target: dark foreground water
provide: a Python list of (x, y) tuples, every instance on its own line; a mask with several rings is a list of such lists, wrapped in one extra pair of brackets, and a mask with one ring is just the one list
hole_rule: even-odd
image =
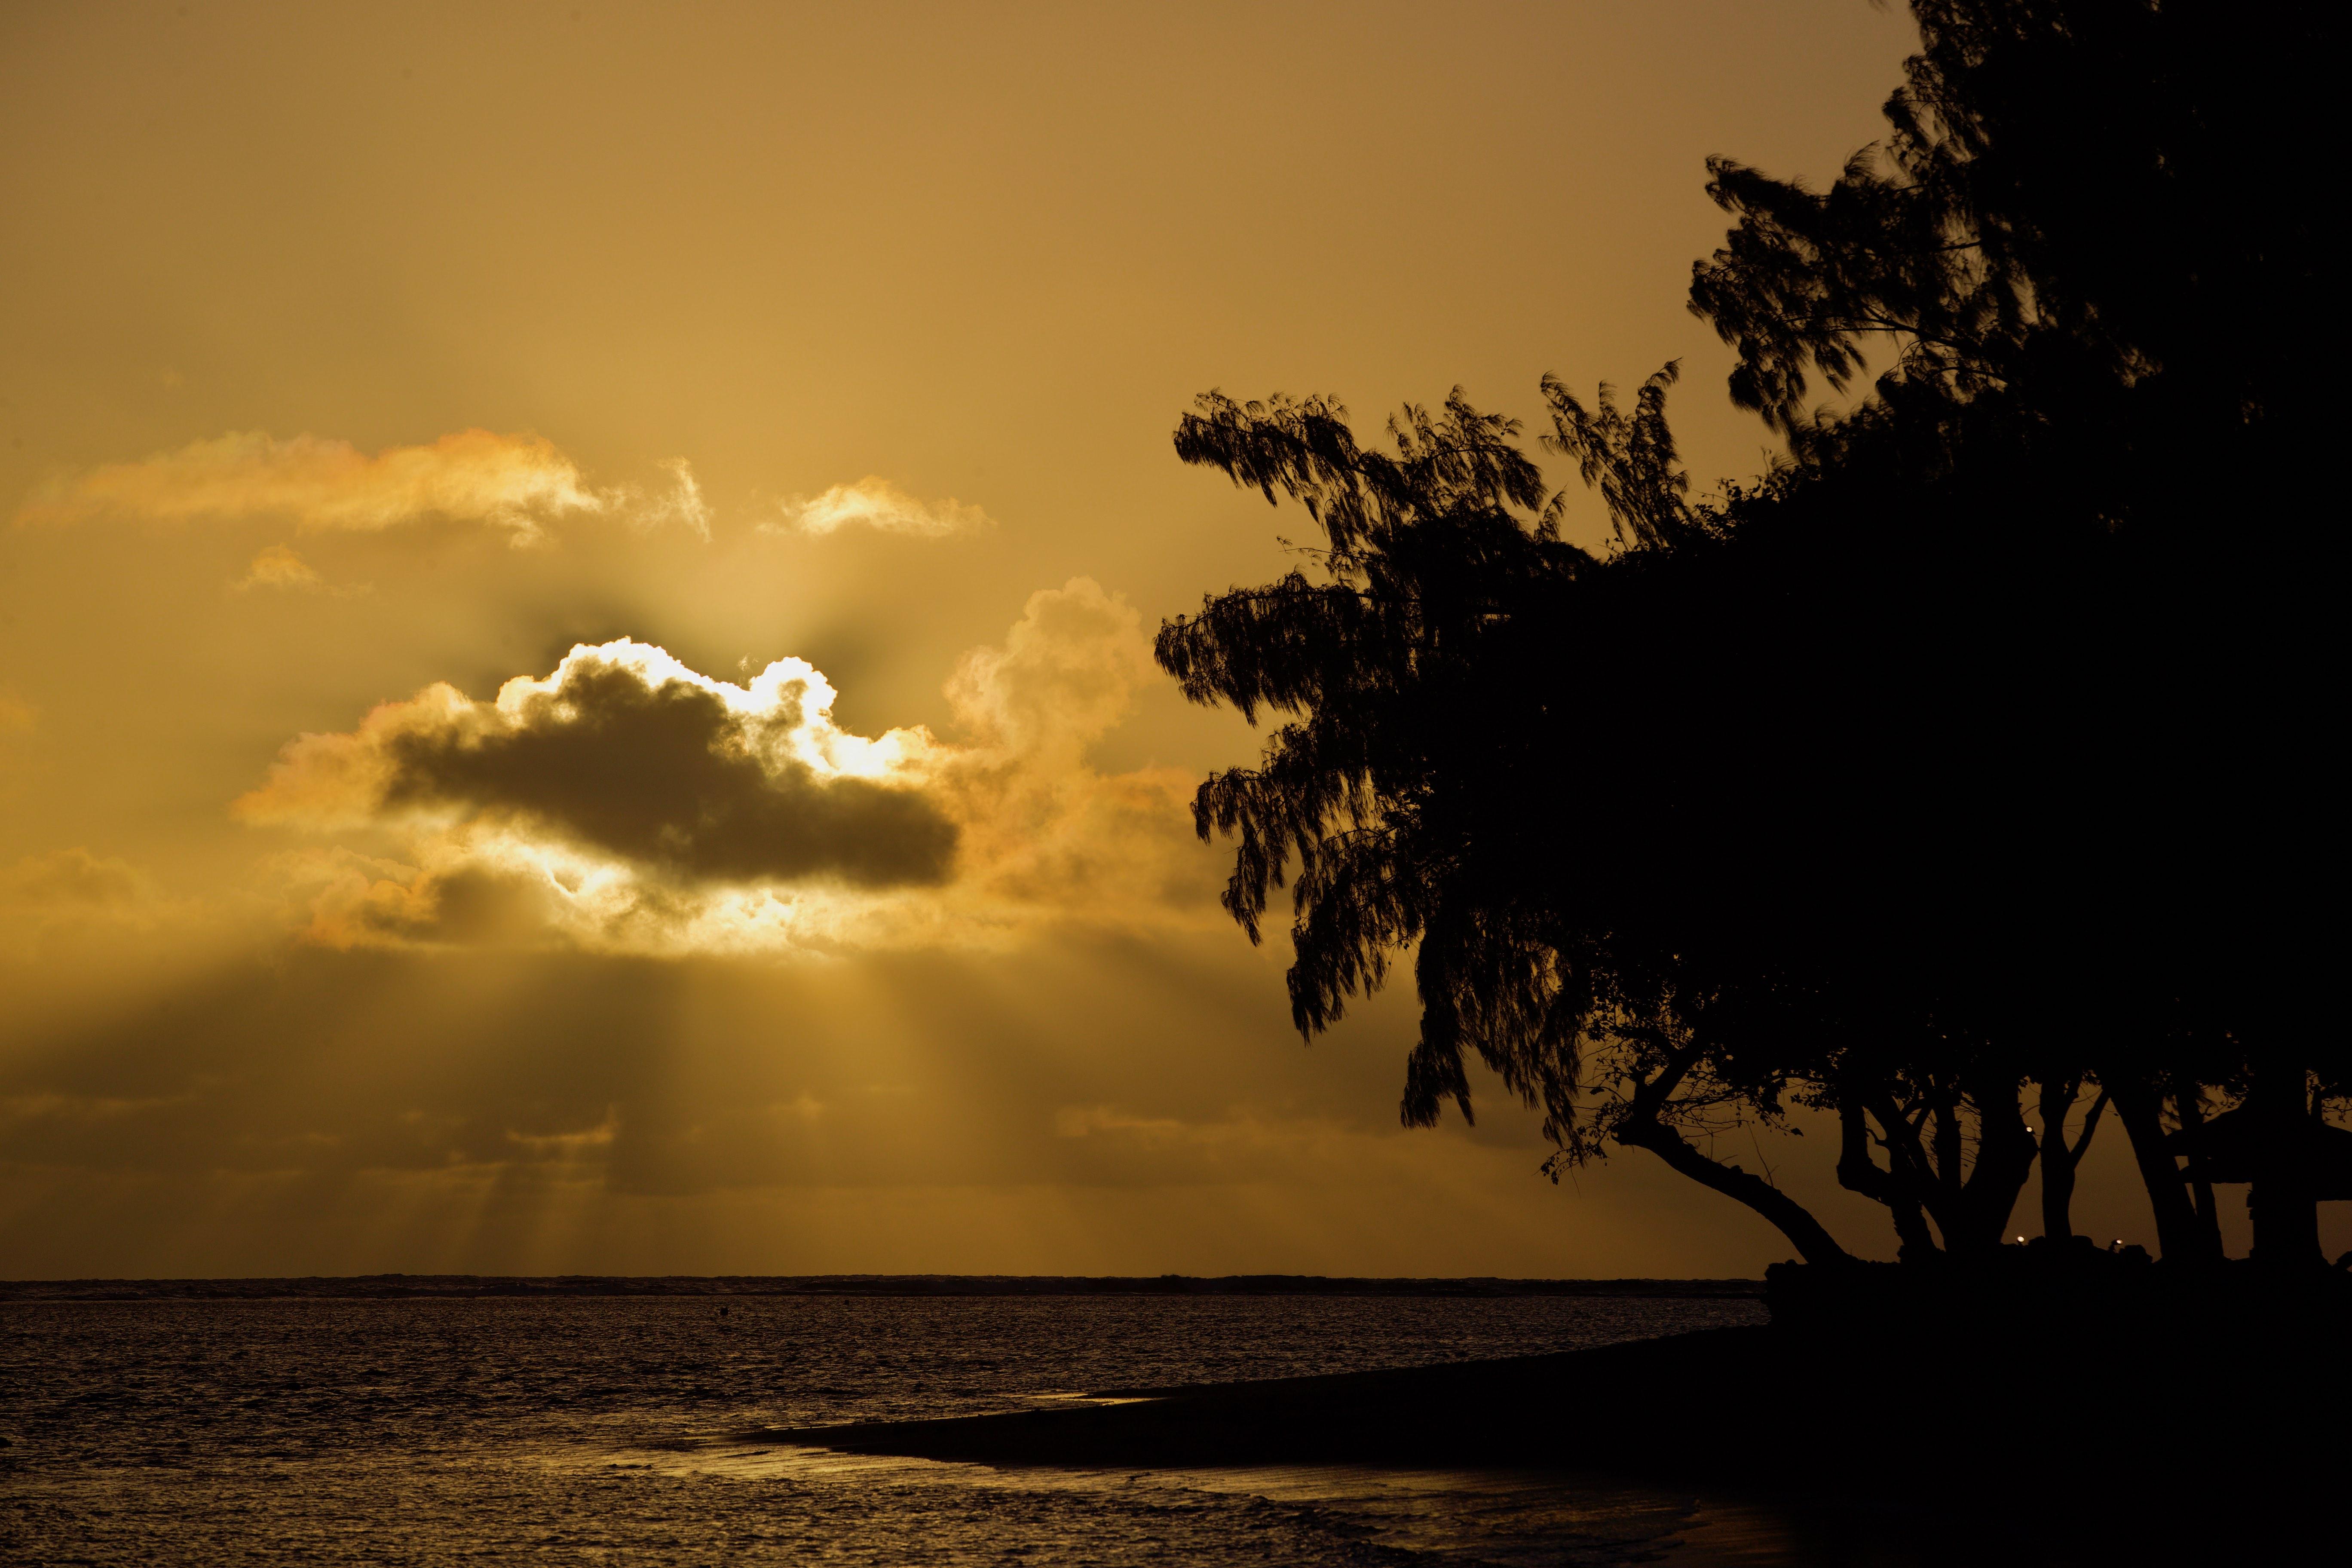
[[(1883, 1562), (1865, 1530), (1773, 1507), (1565, 1476), (1303, 1468), (1147, 1473), (1042, 1470), (856, 1458), (746, 1440), (751, 1428), (1020, 1410), (1105, 1389), (1363, 1369), (1559, 1350), (1759, 1320), (1761, 1308), (1744, 1300), (1213, 1297), (801, 1298), (664, 1299), (37, 1302), (0, 1307), (0, 1560), (11, 1563), (1787, 1563)], [(1559, 1420), (1606, 1426), (1607, 1412), (1560, 1410)]]

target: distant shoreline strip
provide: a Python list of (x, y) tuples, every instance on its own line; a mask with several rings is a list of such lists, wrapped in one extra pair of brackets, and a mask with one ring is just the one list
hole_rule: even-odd
[(958, 1275), (833, 1275), (790, 1277), (507, 1277), (383, 1274), (367, 1276), (196, 1279), (96, 1279), (0, 1281), (0, 1302), (199, 1300), (658, 1298), (1224, 1296), (1397, 1297), (1484, 1299), (1541, 1297), (1747, 1299), (1763, 1296), (1763, 1281), (1748, 1279), (1521, 1279), (1489, 1278), (1407, 1279), (1276, 1275), (1116, 1277)]

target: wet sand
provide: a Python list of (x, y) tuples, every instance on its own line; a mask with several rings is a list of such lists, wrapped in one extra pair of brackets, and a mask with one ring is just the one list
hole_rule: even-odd
[(2230, 1375), (2181, 1379), (2152, 1353), (2166, 1348), (2128, 1333), (2035, 1363), (2002, 1339), (1929, 1364), (1915, 1341), (1811, 1334), (1768, 1325), (1726, 1328), (1556, 1354), (1171, 1389), (1106, 1389), (1075, 1407), (953, 1419), (746, 1432), (745, 1438), (844, 1451), (1018, 1467), (1166, 1469), (1324, 1465), (1539, 1468), (1809, 1507), (1887, 1509), (1895, 1537), (1954, 1529), (2034, 1545), (2033, 1561), (2190, 1561), (2331, 1537), (2341, 1528), (2336, 1499), (2352, 1444), (2303, 1353), (2242, 1346)]
[(1484, 1463), (1610, 1465), (1664, 1459), (1700, 1463), (1745, 1454), (1759, 1461), (1768, 1457), (1760, 1434), (1746, 1437), (1712, 1419), (1704, 1399), (1688, 1400), (1676, 1420), (1643, 1419), (1641, 1407), (1659, 1402), (1661, 1379), (1689, 1389), (1732, 1389), (1773, 1343), (1767, 1327), (1724, 1329), (1585, 1351), (1420, 1367), (1163, 1389), (1103, 1389), (1072, 1408), (974, 1417), (746, 1432), (743, 1440), (799, 1444), (844, 1451), (1013, 1465), (1177, 1467), (1341, 1463), (1446, 1465)]

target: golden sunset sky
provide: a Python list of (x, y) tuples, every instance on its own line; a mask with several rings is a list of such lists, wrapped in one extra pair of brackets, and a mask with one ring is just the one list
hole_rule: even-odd
[[(1278, 575), (1312, 524), (1174, 460), (1168, 432), (1196, 392), (1337, 394), (1365, 424), (1461, 384), (1478, 404), (1531, 416), (1540, 374), (1628, 384), (1680, 357), (1677, 427), (1701, 482), (1762, 468), (1766, 432), (1722, 395), (1727, 355), (1682, 304), (1690, 265), (1725, 228), (1701, 191), (1708, 153), (1823, 179), (1878, 130), (1910, 25), (1860, 0), (1459, 5), (191, 5), (12, 4), (0, 20), (0, 1274), (20, 1277), (360, 1272), (1279, 1271), (1579, 1276), (1755, 1274), (1787, 1247), (1762, 1222), (1629, 1152), (1555, 1188), (1532, 1120), (1487, 1090), (1476, 1129), (1396, 1126), (1410, 986), (1309, 1047), (1287, 1029), (1279, 940), (1255, 951), (1214, 906), (1223, 852), (1193, 840), (1185, 804), (1202, 773), (1255, 754), (1241, 720), (1185, 706), (1148, 659), (1150, 630), (1211, 592)], [(1821, 1138), (1757, 1145), (1856, 1245), (1888, 1241), (1872, 1206), (1833, 1194)], [(2147, 1227), (2127, 1189), (2078, 1210), (2086, 1228)]]

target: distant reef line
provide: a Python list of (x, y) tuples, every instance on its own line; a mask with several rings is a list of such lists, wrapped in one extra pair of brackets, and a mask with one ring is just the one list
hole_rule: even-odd
[(189, 1279), (0, 1280), (0, 1302), (71, 1301), (596, 1298), (1197, 1296), (1507, 1298), (1549, 1297), (1760, 1299), (1766, 1289), (1761, 1280), (1658, 1279), (1556, 1279), (1480, 1278), (1403, 1279), (1267, 1274), (1202, 1277), (1174, 1275), (1131, 1277), (974, 1275), (665, 1276), (643, 1277), (569, 1275), (550, 1277), (377, 1274), (365, 1276)]

